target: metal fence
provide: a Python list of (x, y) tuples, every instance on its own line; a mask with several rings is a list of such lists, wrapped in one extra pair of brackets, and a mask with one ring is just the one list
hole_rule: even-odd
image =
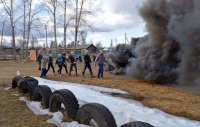
[[(13, 58), (12, 54), (5, 54), (4, 52), (0, 52), (0, 60), (11, 60)], [(16, 59), (22, 59), (24, 57), (21, 55), (17, 54), (16, 57)]]

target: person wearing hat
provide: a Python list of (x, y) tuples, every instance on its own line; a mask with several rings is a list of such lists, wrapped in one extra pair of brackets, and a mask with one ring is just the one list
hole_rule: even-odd
[(94, 77), (93, 74), (92, 69), (90, 64), (91, 62), (91, 60), (88, 50), (85, 51), (84, 61), (84, 65), (82, 71), (82, 76), (85, 77), (85, 70), (88, 68), (90, 72), (91, 78)]
[(69, 56), (70, 65), (69, 76), (71, 76), (71, 72), (73, 68), (74, 67), (76, 75), (77, 77), (77, 68), (76, 63), (75, 56), (74, 52), (71, 52), (71, 54)]
[(99, 67), (98, 71), (98, 73), (97, 77), (102, 79), (103, 77), (104, 65), (105, 59), (104, 55), (102, 51), (100, 51), (100, 52), (97, 56), (95, 60), (95, 68), (97, 63)]
[(61, 54), (58, 54), (58, 58), (56, 60), (56, 65), (57, 63), (59, 70), (58, 68), (58, 72), (57, 70), (58, 74), (61, 74), (62, 66), (63, 66)]
[(48, 68), (46, 72), (47, 73), (51, 67), (53, 70), (54, 75), (55, 74), (55, 70), (53, 64), (53, 58), (52, 54), (49, 55), (48, 64)]

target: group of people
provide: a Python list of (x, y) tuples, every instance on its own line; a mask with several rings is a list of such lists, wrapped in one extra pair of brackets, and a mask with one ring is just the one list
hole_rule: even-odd
[[(56, 59), (55, 63), (58, 67), (57, 73), (60, 74), (61, 74), (63, 68), (65, 69), (66, 75), (67, 73), (70, 77), (73, 70), (75, 71), (75, 75), (78, 76), (77, 71), (76, 58), (74, 53), (73, 52), (67, 55), (69, 56), (67, 57), (66, 58), (67, 54), (65, 53), (59, 54), (57, 58)], [(47, 74), (50, 69), (51, 67), (55, 76), (55, 70), (54, 66), (53, 57), (51, 53), (49, 56), (43, 56), (40, 51), (37, 57), (37, 61), (39, 65), (39, 69), (41, 72), (41, 76), (39, 77), (45, 78)], [(103, 74), (104, 68), (105, 59), (104, 55), (102, 51), (100, 51), (100, 52), (96, 57), (95, 62), (94, 60), (95, 68), (97, 64), (99, 67), (97, 77), (101, 79), (103, 78)], [(91, 78), (93, 78), (95, 77), (92, 70), (91, 64), (91, 60), (90, 55), (88, 51), (85, 51), (85, 54), (83, 58), (84, 63), (83, 64), (82, 72), (82, 76), (85, 77), (85, 72), (88, 67), (90, 74)], [(70, 67), (68, 72), (67, 66), (67, 63), (70, 63)]]

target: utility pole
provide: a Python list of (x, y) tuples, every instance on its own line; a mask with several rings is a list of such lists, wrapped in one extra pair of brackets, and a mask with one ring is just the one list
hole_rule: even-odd
[(113, 40), (111, 38), (111, 42), (109, 51), (112, 51), (113, 47)]
[(47, 40), (48, 42), (47, 37), (47, 25), (45, 25), (46, 37), (46, 46), (48, 49), (48, 43)]
[(125, 45), (126, 43), (126, 32), (125, 34)]
[(26, 4), (25, 0), (24, 1), (24, 19), (23, 26), (24, 24), (23, 28), (24, 26), (23, 37), (23, 43), (22, 48), (23, 52), (22, 50), (23, 54), (23, 59), (25, 59), (25, 52), (24, 54), (25, 45), (26, 39), (25, 41), (26, 33)]
[(74, 52), (76, 49), (77, 39), (78, 25), (78, 0), (76, 0), (76, 6), (75, 10), (76, 8), (75, 13), (76, 18), (75, 21), (75, 35), (74, 48)]
[(125, 45), (127, 41), (129, 44), (129, 41), (126, 34), (125, 32)]
[(66, 25), (66, 9), (67, 1), (65, 0), (64, 3), (64, 50), (66, 53), (66, 28), (67, 30)]

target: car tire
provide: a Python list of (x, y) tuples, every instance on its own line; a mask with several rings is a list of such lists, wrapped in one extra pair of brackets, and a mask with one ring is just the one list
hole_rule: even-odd
[[(27, 93), (32, 91), (34, 90), (30, 89), (34, 87), (30, 85), (28, 88), (28, 83), (32, 84), (33, 82), (33, 84), (37, 84), (38, 86), (38, 80), (32, 77), (27, 76), (23, 78), (18, 82), (18, 87), (20, 92), (25, 93)], [(31, 81), (32, 83), (30, 83)]]
[(65, 105), (64, 106), (64, 112), (66, 112), (68, 117), (71, 119), (75, 119), (77, 111), (78, 111), (79, 107), (78, 101), (77, 100), (74, 94), (69, 90), (65, 89), (60, 89), (62, 90), (58, 90), (54, 92), (50, 99), (50, 105), (49, 107), (51, 112), (55, 112), (60, 110), (61, 108), (62, 110), (61, 104)]
[(120, 126), (121, 127), (155, 127), (147, 123), (139, 121), (133, 121), (135, 122), (130, 122)]
[(18, 84), (18, 82), (23, 78), (21, 76), (17, 76), (13, 78), (12, 81), (12, 88), (16, 88)]
[(52, 97), (52, 92), (50, 88), (48, 86), (44, 85), (38, 85), (40, 86), (36, 86), (33, 93), (33, 101), (40, 101), (44, 104), (44, 108), (49, 108), (49, 103), (51, 95)]
[(80, 124), (84, 124), (92, 126), (91, 125), (91, 120), (93, 120), (97, 123), (94, 124), (98, 124), (95, 126), (102, 127), (117, 127), (115, 120), (111, 112), (104, 106), (100, 104), (96, 103), (89, 103), (84, 105), (78, 110), (76, 119)]

